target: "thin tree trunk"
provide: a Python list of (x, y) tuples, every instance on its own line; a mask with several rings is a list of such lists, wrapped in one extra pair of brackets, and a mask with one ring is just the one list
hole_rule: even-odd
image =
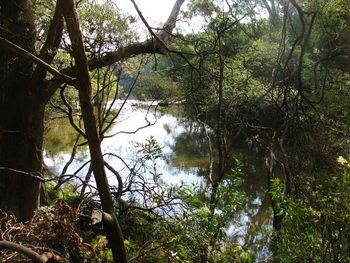
[(72, 44), (73, 54), (75, 60), (77, 71), (77, 79), (78, 83), (77, 87), (79, 91), (79, 97), (86, 135), (88, 140), (91, 160), (91, 165), (101, 200), (102, 208), (104, 212), (103, 222), (107, 237), (113, 253), (114, 261), (120, 263), (127, 262), (127, 260), (123, 237), (121, 229), (115, 213), (112, 197), (104, 167), (104, 162), (100, 145), (100, 141), (97, 129), (97, 123), (93, 111), (93, 106), (91, 102), (91, 81), (89, 73), (88, 65), (83, 43), (83, 39), (78, 20), (73, 0), (60, 1), (60, 3), (67, 26), (70, 39)]

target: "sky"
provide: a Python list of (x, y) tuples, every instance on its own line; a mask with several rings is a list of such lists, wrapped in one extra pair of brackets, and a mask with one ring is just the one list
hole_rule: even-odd
[[(147, 20), (148, 24), (153, 27), (157, 27), (161, 26), (165, 22), (169, 15), (171, 11), (176, 0), (135, 0), (136, 3), (141, 11), (143, 15)], [(187, 33), (198, 32), (202, 26), (203, 22), (200, 18), (195, 18), (191, 20), (186, 22), (177, 22), (176, 30), (178, 30), (182, 33)], [(138, 18), (138, 15), (133, 5), (130, 0), (113, 0), (122, 11), (130, 14)], [(137, 31), (142, 35), (147, 35), (148, 32), (142, 22), (139, 22), (140, 28), (137, 28)], [(186, 10), (187, 2), (189, 1), (185, 1), (180, 10)]]
[[(158, 25), (166, 20), (172, 9), (175, 0), (135, 0), (138, 6), (142, 13), (149, 23), (153, 25), (153, 26)], [(135, 16), (138, 16), (130, 0), (114, 0), (118, 7), (127, 12)], [(187, 5), (185, 2), (183, 6)]]
[[(135, 0), (136, 3), (150, 26), (155, 28), (161, 26), (165, 22), (169, 15), (176, 0)], [(133, 5), (130, 0), (112, 0), (122, 11), (131, 15), (137, 18), (139, 22), (136, 27), (136, 31), (142, 36), (145, 37), (148, 33), (148, 31), (140, 20), (138, 15)], [(178, 21), (177, 23), (176, 30), (182, 33), (193, 33), (201, 31), (202, 27), (205, 23), (203, 19), (198, 17), (192, 19), (185, 22)], [(180, 10), (186, 10), (187, 4), (190, 1), (185, 1)], [(267, 18), (267, 12), (260, 14), (261, 18)]]

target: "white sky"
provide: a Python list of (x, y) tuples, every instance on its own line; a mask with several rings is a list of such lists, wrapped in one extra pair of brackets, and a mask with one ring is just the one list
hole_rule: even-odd
[[(159, 23), (165, 22), (172, 9), (175, 0), (135, 0), (138, 6), (142, 13), (149, 23), (153, 26), (159, 25)], [(137, 14), (130, 0), (114, 0), (118, 7), (127, 12), (137, 17)], [(183, 9), (186, 4), (186, 1), (181, 8)]]
[[(153, 27), (157, 27), (162, 25), (168, 17), (176, 0), (135, 0), (136, 3), (149, 24)], [(183, 34), (184, 33), (198, 32), (204, 24), (204, 20), (199, 17), (191, 19), (184, 22), (178, 21), (177, 24), (176, 30), (180, 30)], [(139, 19), (138, 15), (133, 5), (130, 0), (113, 0), (122, 11), (130, 14)], [(142, 22), (139, 22), (140, 28), (137, 28), (137, 31), (142, 32), (145, 34), (148, 32)], [(260, 18), (266, 18), (268, 15), (265, 9), (260, 14)], [(186, 10), (188, 1), (186, 0), (182, 6), (180, 10)]]
[[(135, 0), (136, 3), (144, 16), (151, 27), (159, 27), (165, 22), (169, 15), (176, 0)], [(184, 22), (178, 21), (177, 23), (176, 30), (185, 33), (189, 33), (198, 32), (203, 24), (202, 18), (195, 18)], [(130, 14), (137, 18), (140, 21), (139, 17), (133, 5), (130, 0), (113, 0), (122, 11)], [(138, 23), (139, 28), (136, 29), (140, 34), (144, 36), (148, 34), (148, 32), (142, 22)], [(186, 10), (188, 1), (185, 1), (182, 6), (180, 10)]]

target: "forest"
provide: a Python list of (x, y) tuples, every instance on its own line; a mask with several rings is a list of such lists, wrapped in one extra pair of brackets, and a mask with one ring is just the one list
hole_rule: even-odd
[(136, 16), (118, 7), (119, 0), (0, 0), (0, 262), (158, 262), (231, 263), (270, 262), (303, 263), (310, 262), (335, 263), (350, 262), (350, 5), (348, 0), (173, 0), (167, 19), (157, 25), (145, 16), (140, 4), (143, 0), (123, 0), (131, 3)]

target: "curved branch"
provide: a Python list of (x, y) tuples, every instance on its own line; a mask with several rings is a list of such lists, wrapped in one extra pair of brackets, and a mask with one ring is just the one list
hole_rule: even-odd
[[(142, 42), (134, 43), (124, 47), (122, 47), (115, 51), (111, 52), (106, 52), (102, 57), (94, 58), (88, 61), (88, 67), (90, 71), (95, 69), (100, 68), (111, 65), (115, 63), (138, 55), (145, 54), (166, 54), (167, 50), (172, 53), (174, 53), (182, 57), (185, 61), (191, 65), (187, 58), (183, 56), (181, 52), (171, 51), (167, 48), (165, 44), (170, 40), (171, 34), (175, 26), (178, 15), (181, 7), (185, 0), (176, 0), (173, 8), (167, 20), (164, 24), (163, 29), (159, 31), (158, 35), (156, 40), (161, 40), (159, 41), (154, 41), (154, 37), (146, 40)], [(61, 83), (66, 83), (63, 79), (57, 76), (46, 82), (47, 87), (51, 95), (58, 88)], [(76, 71), (75, 67), (69, 67), (61, 71), (68, 76), (76, 76)]]
[(51, 180), (48, 178), (44, 178), (41, 173), (35, 172), (27, 172), (11, 168), (7, 167), (0, 167), (0, 171), (3, 170), (9, 171), (20, 174), (20, 175), (29, 176), (36, 180), (40, 181), (38, 182), (43, 182)]
[(0, 242), (0, 249), (5, 249), (17, 252), (27, 257), (35, 262), (41, 263), (45, 263), (47, 261), (43, 258), (36, 252), (31, 249), (19, 244), (12, 242), (4, 240), (3, 240), (1, 241)]
[(91, 70), (111, 65), (122, 60), (143, 54), (147, 54), (154, 53), (165, 54), (164, 50), (161, 49), (159, 45), (154, 45), (153, 40), (146, 40), (146, 41), (129, 45), (128, 46), (119, 48), (117, 51), (111, 52), (106, 52), (105, 55), (99, 58), (95, 58), (89, 61), (88, 60), (89, 70)]
[(169, 51), (165, 44), (170, 40), (171, 34), (174, 29), (176, 25), (177, 18), (181, 7), (185, 0), (177, 0), (174, 5), (172, 10), (167, 20), (164, 24), (163, 29), (157, 34), (154, 33), (148, 25), (141, 12), (138, 8), (135, 2), (131, 0), (135, 7), (141, 19), (148, 29), (153, 37), (158, 41), (154, 42), (153, 39), (149, 39), (143, 42), (131, 44), (131, 45), (118, 49), (117, 51), (104, 53), (106, 54), (100, 58), (96, 58), (88, 62), (89, 68), (91, 70), (105, 66), (107, 66), (127, 58), (142, 54), (152, 53), (165, 54), (166, 51)]
[(175, 27), (177, 18), (180, 10), (181, 5), (183, 4), (184, 0), (177, 0), (168, 19), (164, 25), (163, 29), (157, 34), (153, 31), (151, 26), (148, 23), (142, 14), (134, 0), (130, 0), (133, 4), (136, 10), (142, 21), (147, 28), (150, 33), (156, 41), (153, 41), (153, 39), (147, 40), (153, 49), (153, 53), (165, 54), (166, 53), (173, 53), (179, 56), (183, 59), (195, 70), (199, 73), (197, 69), (193, 66), (186, 56), (184, 56), (182, 52), (172, 50), (171, 51), (167, 45), (172, 35), (171, 33)]
[(60, 92), (60, 96), (62, 101), (67, 108), (68, 111), (66, 112), (68, 116), (69, 121), (72, 127), (81, 135), (85, 138), (86, 138), (86, 135), (84, 131), (82, 130), (75, 124), (73, 116), (73, 111), (72, 107), (68, 102), (66, 99), (65, 94), (64, 96), (65, 87), (62, 87)]
[(119, 172), (114, 169), (108, 162), (104, 161), (104, 163), (105, 167), (109, 170), (116, 176), (118, 183), (118, 198), (121, 198), (122, 194), (123, 186), (123, 181), (121, 176)]

